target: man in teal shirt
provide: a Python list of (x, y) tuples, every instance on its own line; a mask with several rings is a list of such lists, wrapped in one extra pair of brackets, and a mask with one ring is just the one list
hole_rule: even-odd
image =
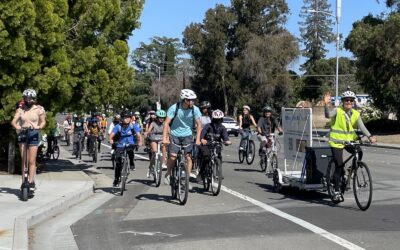
[(189, 89), (182, 89), (180, 96), (181, 101), (171, 106), (168, 110), (163, 131), (163, 144), (169, 144), (169, 158), (167, 162), (167, 172), (165, 176), (164, 183), (168, 185), (170, 179), (171, 171), (175, 163), (179, 148), (174, 144), (192, 145), (185, 148), (185, 156), (187, 164), (186, 167), (187, 173), (191, 173), (192, 165), (192, 161), (191, 157), (193, 137), (193, 130), (196, 129), (196, 139), (195, 141), (196, 145), (200, 145), (201, 123), (200, 121), (201, 113), (198, 107), (194, 105), (194, 102), (197, 97), (193, 91)]

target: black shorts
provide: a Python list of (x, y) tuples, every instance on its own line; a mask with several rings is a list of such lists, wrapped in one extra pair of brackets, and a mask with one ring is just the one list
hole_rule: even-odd
[(28, 145), (37, 146), (38, 146), (39, 142), (39, 131), (37, 130), (28, 130), (28, 131), (24, 133), (24, 132), (19, 133), (17, 137), (18, 141), (18, 143), (27, 143)]

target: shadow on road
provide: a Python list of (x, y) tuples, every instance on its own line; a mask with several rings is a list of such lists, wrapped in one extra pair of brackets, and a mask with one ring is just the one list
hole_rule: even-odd
[(260, 170), (251, 168), (244, 168), (238, 169), (240, 168), (236, 168), (233, 170), (240, 172), (260, 172)]

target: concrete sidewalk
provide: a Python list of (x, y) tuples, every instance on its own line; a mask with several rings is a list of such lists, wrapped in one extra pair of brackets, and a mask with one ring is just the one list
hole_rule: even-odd
[(75, 165), (67, 159), (60, 157), (70, 155), (62, 149), (59, 160), (53, 160), (46, 162), (36, 176), (36, 189), (34, 197), (25, 202), (21, 201), (19, 197), (21, 181), (21, 176), (13, 175), (0, 175), (0, 250), (7, 249), (28, 249), (29, 245), (29, 240), (28, 229), (34, 225), (43, 221), (86, 199), (93, 194), (93, 180), (85, 174), (82, 170), (91, 166), (85, 164)]

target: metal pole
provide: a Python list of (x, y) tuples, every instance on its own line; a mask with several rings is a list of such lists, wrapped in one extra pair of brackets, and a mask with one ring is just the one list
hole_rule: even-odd
[(339, 27), (339, 23), (337, 20), (337, 27), (336, 50), (336, 84), (335, 101), (335, 106), (339, 106), (339, 102), (338, 98), (339, 96), (338, 92), (339, 80), (339, 48), (340, 44)]

